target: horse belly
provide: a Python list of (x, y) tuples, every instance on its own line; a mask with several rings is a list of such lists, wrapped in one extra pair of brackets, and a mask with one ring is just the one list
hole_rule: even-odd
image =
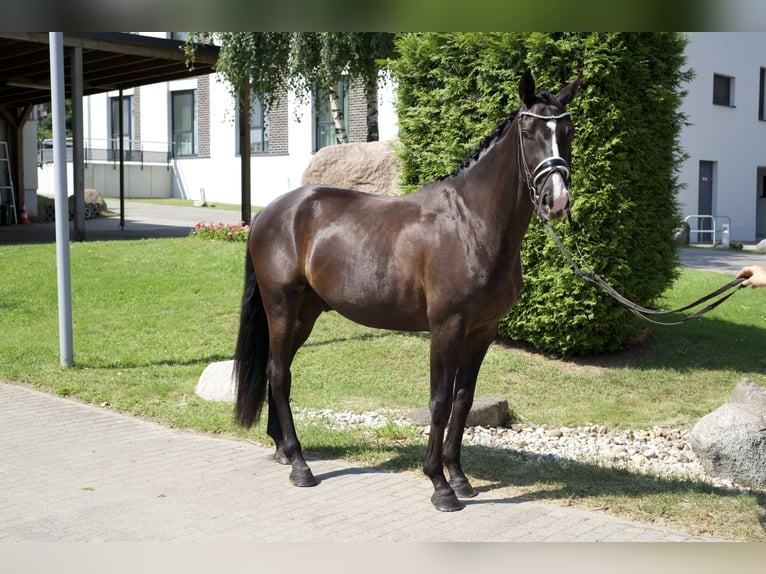
[(365, 253), (352, 257), (338, 257), (338, 253), (349, 253), (336, 247), (323, 249), (324, 256), (310, 261), (307, 267), (307, 276), (310, 286), (328, 306), (350, 320), (370, 327), (394, 330), (423, 331), (428, 329), (425, 300), (417, 275), (411, 274), (411, 266), (404, 273), (391, 264), (390, 257)]

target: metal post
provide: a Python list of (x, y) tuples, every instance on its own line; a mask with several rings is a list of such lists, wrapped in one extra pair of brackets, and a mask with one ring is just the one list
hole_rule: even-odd
[(55, 219), (57, 266), (60, 351), (61, 367), (70, 367), (73, 363), (73, 339), (71, 297), (71, 287), (67, 177), (65, 114), (65, 89), (63, 47), (63, 32), (49, 32), (49, 41), (51, 90), (53, 121), (53, 146), (55, 182)]
[(72, 50), (71, 59), (71, 86), (72, 120), (73, 154), (72, 164), (73, 168), (74, 236), (74, 241), (85, 241), (85, 233), (84, 167), (83, 130), (83, 83), (82, 48), (76, 47)]
[(118, 117), (119, 125), (119, 159), (120, 213), (120, 229), (124, 231), (125, 219), (124, 210), (125, 188), (124, 155), (124, 122), (123, 99), (123, 91), (121, 88), (119, 91)]

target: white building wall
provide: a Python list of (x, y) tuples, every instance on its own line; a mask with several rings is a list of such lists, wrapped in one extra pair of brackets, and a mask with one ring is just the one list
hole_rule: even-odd
[[(157, 189), (147, 189), (145, 197), (160, 197), (164, 195), (196, 200), (201, 199), (203, 191), (207, 202), (231, 203), (238, 204), (241, 199), (240, 157), (237, 152), (238, 135), (236, 130), (235, 105), (226, 83), (213, 74), (210, 80), (210, 157), (177, 158), (171, 159), (172, 187), (167, 193)], [(300, 186), (302, 174), (312, 157), (313, 142), (312, 111), (310, 103), (301, 103), (291, 94), (288, 98), (288, 153), (255, 154), (251, 156), (251, 200), (253, 205), (262, 206), (284, 193)], [(140, 87), (140, 129), (141, 141), (145, 149), (165, 149), (171, 137), (170, 116), (172, 91), (197, 88), (197, 78), (192, 79), (148, 85)], [(94, 145), (104, 146), (108, 136), (109, 98), (119, 95), (115, 92), (85, 97), (85, 138), (92, 141)], [(396, 139), (398, 131), (393, 88), (390, 81), (381, 86), (379, 119), (381, 140)], [(106, 195), (116, 195), (111, 188), (98, 190)]]
[[(756, 230), (760, 227), (760, 234), (766, 233), (766, 199), (760, 198), (759, 168), (766, 171), (766, 123), (758, 118), (760, 69), (766, 66), (766, 33), (732, 33), (714, 32), (710, 33), (692, 33), (686, 52), (687, 66), (694, 69), (696, 76), (686, 87), (688, 94), (683, 103), (681, 111), (687, 114), (690, 125), (681, 132), (681, 145), (689, 156), (679, 172), (679, 179), (686, 187), (679, 193), (682, 215), (699, 214), (699, 161), (714, 161), (713, 204), (713, 215), (731, 217), (731, 239), (748, 242), (756, 240)], [(715, 73), (734, 78), (734, 107), (713, 105), (713, 79)]]

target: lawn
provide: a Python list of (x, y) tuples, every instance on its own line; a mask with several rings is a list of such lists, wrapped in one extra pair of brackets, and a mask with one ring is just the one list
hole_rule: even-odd
[[(268, 445), (262, 426), (246, 433), (234, 424), (230, 405), (202, 401), (193, 393), (201, 371), (211, 362), (231, 359), (235, 342), (243, 277), (244, 244), (184, 238), (140, 241), (73, 243), (71, 247), (75, 366), (64, 370), (59, 365), (55, 245), (0, 246), (0, 270), (4, 279), (0, 287), (0, 380), (15, 381), (175, 427), (219, 433)], [(613, 355), (567, 360), (553, 359), (523, 346), (496, 343), (489, 351), (479, 378), (478, 395), (506, 397), (516, 419), (534, 424), (577, 426), (597, 423), (612, 428), (646, 429), (655, 426), (690, 427), (700, 418), (726, 401), (734, 385), (746, 375), (765, 385), (766, 292), (745, 289), (705, 317), (680, 327), (657, 327), (644, 344)], [(577, 463), (564, 471), (559, 465), (512, 461), (506, 454), (477, 447), (465, 448), (466, 467), (479, 485), (491, 485), (496, 492), (598, 509), (626, 517), (731, 539), (765, 541), (766, 494), (732, 492), (697, 483), (665, 480)], [(405, 411), (428, 404), (428, 335), (369, 330), (329, 312), (321, 317), (312, 336), (299, 353), (294, 364), (293, 403), (308, 408)], [(422, 436), (385, 429), (376, 433), (331, 430), (303, 422), (298, 430), (305, 449), (326, 456), (338, 456), (363, 464), (419, 472), (424, 445)], [(665, 304), (674, 308), (722, 285), (729, 276), (685, 270), (676, 285), (667, 292)]]

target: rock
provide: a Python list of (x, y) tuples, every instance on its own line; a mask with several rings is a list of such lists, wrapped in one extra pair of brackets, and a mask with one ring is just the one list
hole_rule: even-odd
[(101, 194), (97, 192), (97, 190), (88, 188), (84, 190), (85, 216), (86, 219), (92, 219), (100, 216), (101, 212), (107, 210), (107, 203)]
[(749, 410), (762, 415), (766, 415), (766, 388), (760, 386), (750, 379), (743, 379), (735, 388), (730, 396), (729, 403), (741, 405)]
[(400, 174), (400, 162), (390, 142), (367, 142), (327, 146), (319, 150), (313, 157), (302, 176), (302, 184), (322, 184), (361, 191), (374, 194), (393, 196), (402, 193), (399, 186)]
[(672, 240), (674, 245), (678, 247), (682, 247), (689, 246), (690, 242), (690, 227), (686, 222), (682, 226), (675, 230), (672, 236)]
[(205, 368), (201, 375), (195, 390), (195, 394), (201, 398), (206, 400), (227, 402), (234, 403), (236, 396), (236, 383), (233, 377), (233, 372), (234, 360), (225, 361), (212, 363)]
[[(473, 404), (466, 421), (466, 426), (471, 427), (485, 426), (493, 427), (503, 426), (507, 421), (509, 416), (508, 409), (508, 404), (506, 400), (502, 398), (484, 397), (476, 397)], [(430, 412), (428, 407), (424, 407), (408, 414), (407, 418), (414, 424), (420, 426), (428, 426), (431, 422)]]
[(707, 472), (712, 476), (747, 484), (766, 486), (766, 388), (761, 387), (748, 379), (744, 379), (737, 385), (728, 402), (704, 417), (694, 426), (689, 436), (690, 446)]

